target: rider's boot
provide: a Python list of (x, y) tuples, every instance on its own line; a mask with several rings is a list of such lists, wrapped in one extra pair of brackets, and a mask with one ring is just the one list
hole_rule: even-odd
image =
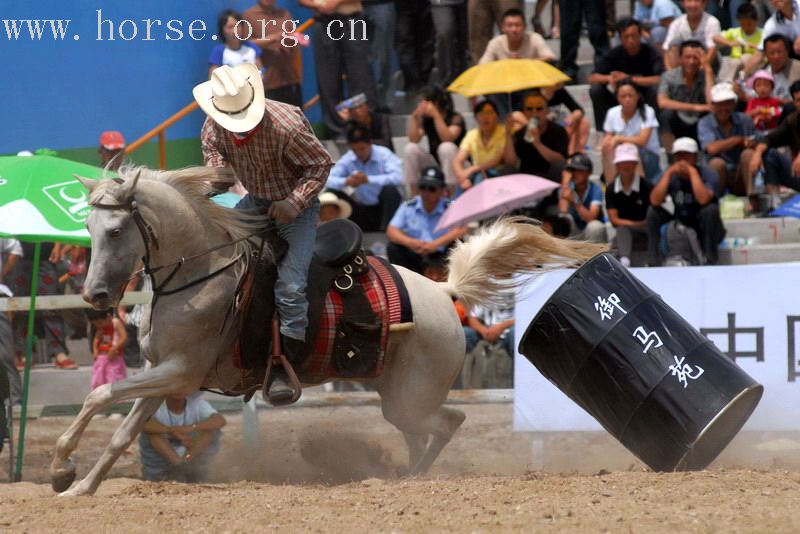
[[(268, 401), (274, 406), (283, 406), (291, 403), (294, 391), (290, 383), (288, 375), (283, 366), (273, 367), (270, 377), (270, 382), (268, 388)], [(281, 341), (283, 353), (289, 362), (293, 364), (297, 362), (297, 356), (304, 346), (304, 342), (296, 339), (281, 335)]]

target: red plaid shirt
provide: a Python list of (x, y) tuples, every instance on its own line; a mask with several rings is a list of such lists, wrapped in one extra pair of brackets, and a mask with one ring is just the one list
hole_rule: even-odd
[(231, 167), (248, 192), (254, 196), (271, 200), (287, 199), (299, 210), (306, 208), (321, 191), (329, 175), (333, 162), (329, 154), (315, 136), (306, 118), (299, 108), (267, 99), (265, 115), (255, 132), (243, 142), (235, 142), (233, 134), (220, 126), (208, 116), (201, 130), (201, 144), (206, 165), (216, 167)]

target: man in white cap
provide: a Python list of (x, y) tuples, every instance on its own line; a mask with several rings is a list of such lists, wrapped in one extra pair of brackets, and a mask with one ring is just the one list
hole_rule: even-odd
[(616, 230), (616, 241), (618, 257), (624, 266), (630, 267), (633, 247), (634, 233), (646, 238), (646, 217), (650, 201), (651, 185), (644, 177), (637, 175), (636, 169), (640, 162), (638, 147), (631, 143), (622, 143), (616, 147), (613, 162), (616, 168), (617, 175), (612, 183), (606, 188), (605, 194), (606, 206), (610, 222)]
[[(215, 167), (231, 167), (249, 194), (238, 204), (238, 208), (264, 211), (275, 220), (278, 233), (288, 243), (288, 251), (278, 266), (278, 278), (275, 288), (275, 297), (281, 324), (280, 328), (284, 353), (291, 361), (305, 343), (308, 305), (306, 295), (307, 274), (313, 251), (319, 207), (318, 195), (323, 188), (333, 163), (330, 156), (315, 136), (300, 108), (265, 98), (260, 71), (250, 63), (235, 67), (223, 66), (213, 71), (210, 80), (195, 87), (193, 93), (200, 107), (208, 116), (201, 131), (201, 143), (206, 164)], [(273, 404), (287, 403), (292, 393), (283, 372), (277, 372), (267, 394)]]
[[(698, 144), (693, 138), (683, 137), (675, 140), (672, 150), (674, 163), (666, 169), (652, 191), (647, 216), (648, 248), (648, 262), (650, 266), (660, 266), (662, 261), (659, 252), (660, 229), (662, 225), (674, 219), (697, 232), (705, 263), (713, 265), (718, 262), (718, 245), (725, 235), (725, 229), (722, 222), (717, 201), (720, 193), (718, 174), (707, 166), (698, 164)], [(673, 215), (661, 207), (668, 193), (671, 197), (675, 207)]]
[(743, 196), (751, 193), (750, 161), (754, 152), (753, 148), (755, 129), (752, 119), (744, 113), (734, 111), (737, 97), (730, 83), (718, 83), (711, 88), (711, 104), (712, 112), (701, 119), (698, 124), (698, 138), (701, 147), (707, 154), (709, 167), (719, 174), (721, 191), (728, 190), (735, 195)]

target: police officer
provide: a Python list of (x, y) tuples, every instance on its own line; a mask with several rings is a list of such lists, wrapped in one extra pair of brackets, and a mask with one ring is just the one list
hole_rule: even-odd
[(445, 189), (445, 177), (438, 167), (428, 167), (423, 170), (418, 183), (419, 194), (399, 207), (389, 224), (386, 233), (390, 242), (387, 248), (387, 255), (391, 263), (403, 266), (416, 272), (422, 273), (423, 263), (427, 260), (443, 254), (449, 245), (466, 233), (467, 227), (461, 227), (435, 232), (434, 229), (451, 201), (444, 197)]

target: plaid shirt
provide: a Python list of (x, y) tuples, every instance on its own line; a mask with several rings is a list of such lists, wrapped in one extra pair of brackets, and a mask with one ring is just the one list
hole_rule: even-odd
[(314, 134), (307, 120), (299, 108), (267, 99), (264, 118), (251, 136), (244, 141), (234, 139), (233, 134), (220, 126), (208, 116), (201, 130), (201, 144), (206, 165), (216, 167), (231, 167), (248, 192), (254, 196), (271, 200), (287, 200), (300, 211), (309, 206), (323, 188), (333, 164), (331, 157)]

